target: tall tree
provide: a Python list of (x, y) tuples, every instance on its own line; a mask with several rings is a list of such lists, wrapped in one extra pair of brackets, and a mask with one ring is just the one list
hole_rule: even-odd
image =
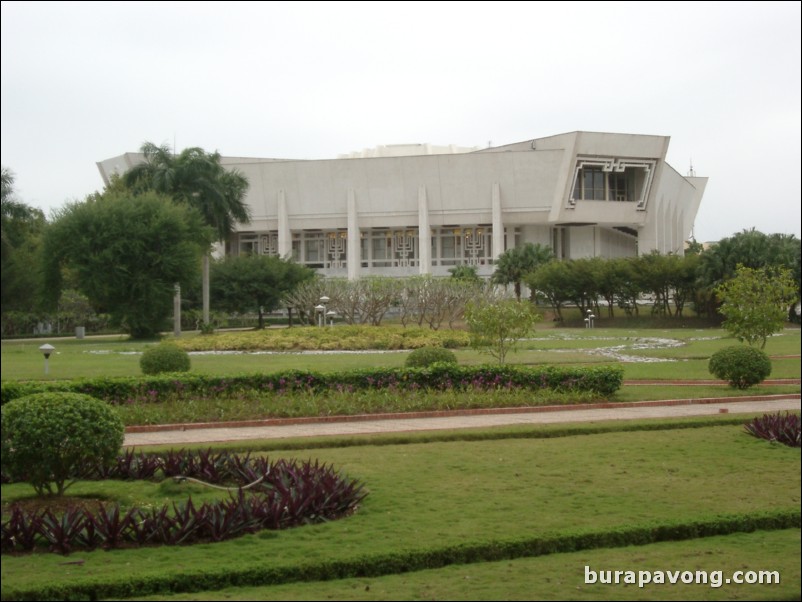
[(39, 286), (38, 256), (41, 234), (46, 224), (43, 212), (18, 200), (14, 188), (14, 173), (3, 166), (1, 170), (0, 207), (2, 226), (0, 233), (0, 256), (2, 264), (0, 271), (1, 282), (2, 309), (4, 313), (13, 310), (30, 312), (38, 303), (36, 296)]
[(701, 254), (697, 271), (699, 285), (707, 289), (710, 306), (706, 309), (710, 315), (714, 314), (718, 308), (713, 291), (719, 286), (734, 277), (739, 265), (754, 269), (767, 267), (789, 269), (797, 285), (797, 297), (791, 305), (791, 312), (802, 295), (802, 279), (800, 275), (800, 258), (802, 254), (802, 241), (793, 235), (779, 234), (765, 234), (752, 228), (723, 239)]
[[(167, 145), (158, 146), (151, 142), (145, 142), (141, 148), (146, 161), (135, 166), (123, 176), (124, 183), (136, 193), (151, 190), (165, 194), (196, 209), (210, 227), (214, 229), (218, 242), (224, 241), (235, 232), (236, 222), (248, 223), (250, 219), (249, 209), (244, 199), (249, 185), (246, 176), (235, 170), (226, 170), (221, 163), (219, 152), (209, 153), (198, 147), (188, 148), (176, 156)], [(209, 321), (209, 250), (204, 257), (203, 272), (203, 318), (206, 325)]]
[(90, 197), (86, 202), (69, 204), (59, 212), (44, 234), (44, 251), (46, 291), (49, 295), (51, 305), (55, 305), (61, 292), (65, 268), (73, 273), (76, 286), (99, 310), (109, 312), (114, 324), (122, 326), (135, 338), (151, 338), (164, 329), (172, 307), (174, 284), (187, 282), (197, 276), (200, 258), (212, 241), (212, 234), (196, 210), (151, 192), (136, 196), (110, 193)]
[(522, 246), (509, 249), (500, 255), (496, 261), (496, 267), (490, 282), (504, 285), (513, 284), (516, 298), (519, 302), (521, 297), (521, 283), (526, 275), (535, 271), (538, 267), (551, 261), (554, 257), (550, 248), (539, 244), (526, 243)]

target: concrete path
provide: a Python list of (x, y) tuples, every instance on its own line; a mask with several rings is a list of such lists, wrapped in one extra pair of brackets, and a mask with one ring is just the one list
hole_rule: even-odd
[(698, 416), (725, 413), (767, 413), (786, 410), (801, 411), (800, 394), (784, 396), (766, 396), (762, 398), (725, 398), (698, 400), (675, 400), (613, 404), (594, 404), (586, 406), (553, 406), (524, 409), (508, 409), (427, 413), (408, 415), (333, 417), (326, 419), (297, 419), (254, 421), (247, 423), (221, 423), (217, 425), (180, 425), (132, 428), (128, 431), (149, 429), (149, 432), (126, 432), (124, 446), (138, 446), (168, 444), (179, 446), (195, 443), (320, 436), (350, 435), (489, 427), (507, 425), (561, 423)]

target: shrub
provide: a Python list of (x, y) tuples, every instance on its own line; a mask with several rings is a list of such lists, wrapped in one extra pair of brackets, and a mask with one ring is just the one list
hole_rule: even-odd
[(13, 479), (31, 483), (38, 495), (61, 495), (76, 477), (77, 467), (89, 462), (104, 464), (113, 462), (123, 443), (124, 425), (117, 413), (104, 402), (87, 395), (72, 393), (40, 393), (13, 400), (2, 407), (2, 471)]
[(754, 419), (745, 425), (745, 429), (750, 435), (770, 441), (775, 441), (793, 447), (801, 447), (802, 436), (801, 426), (802, 422), (799, 415), (787, 413), (783, 414), (779, 412), (775, 414), (765, 414), (761, 417)]
[(159, 345), (148, 349), (143, 354), (140, 360), (140, 366), (144, 374), (151, 375), (166, 372), (185, 372), (190, 370), (190, 359), (188, 353), (172, 343), (163, 343)]
[(771, 362), (767, 354), (761, 350), (753, 347), (743, 346), (730, 346), (714, 353), (711, 357), (709, 363), (709, 372), (718, 378), (728, 381), (733, 388), (745, 389), (761, 382), (771, 374)]
[(454, 364), (458, 363), (455, 354), (448, 349), (436, 347), (423, 347), (413, 350), (407, 357), (405, 363), (406, 367), (416, 368), (427, 367), (435, 363), (445, 363)]

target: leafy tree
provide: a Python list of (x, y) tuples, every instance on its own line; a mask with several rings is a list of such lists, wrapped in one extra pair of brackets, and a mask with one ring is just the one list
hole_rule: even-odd
[(43, 212), (17, 200), (14, 189), (14, 174), (4, 166), (0, 173), (0, 211), (2, 219), (2, 228), (0, 232), (0, 255), (1, 259), (0, 276), (1, 280), (0, 287), (3, 313), (16, 310), (29, 312), (39, 303), (35, 293), (40, 289), (38, 262), (38, 255), (41, 243), (41, 234), (46, 224)]
[(553, 261), (539, 267), (536, 271), (529, 274), (524, 278), (528, 287), (538, 295), (545, 297), (551, 305), (559, 321), (563, 322), (562, 307), (571, 300), (572, 280), (572, 273), (569, 261)]
[(135, 196), (124, 194), (93, 195), (84, 202), (68, 204), (57, 216), (44, 235), (45, 290), (51, 304), (55, 306), (63, 286), (65, 268), (73, 272), (76, 286), (98, 310), (108, 312), (113, 324), (123, 327), (135, 338), (155, 337), (164, 327), (171, 310), (175, 283), (185, 283), (197, 277), (200, 258), (213, 236), (196, 210), (172, 202), (153, 192)]
[(657, 250), (646, 255), (639, 256), (636, 263), (637, 267), (636, 276), (642, 290), (650, 292), (654, 298), (652, 309), (652, 315), (673, 315), (670, 303), (673, 280), (672, 273), (672, 267), (678, 256), (660, 254)]
[(687, 243), (685, 250), (685, 256), (692, 255), (700, 255), (704, 250), (703, 244), (698, 242), (695, 238), (691, 238)]
[(756, 345), (759, 341), (761, 350), (765, 347), (767, 337), (783, 328), (787, 315), (787, 303), (797, 295), (796, 286), (788, 269), (766, 267), (754, 269), (739, 265), (734, 278), (717, 287), (716, 291), (722, 302), (720, 313), (725, 316), (724, 327), (740, 341), (745, 341), (750, 345)]
[(535, 271), (538, 267), (551, 261), (554, 257), (550, 248), (539, 244), (526, 243), (522, 246), (509, 249), (500, 255), (496, 261), (496, 267), (490, 282), (503, 285), (513, 284), (516, 298), (519, 302), (521, 298), (521, 285), (526, 275)]
[(472, 347), (489, 354), (503, 364), (508, 353), (516, 348), (518, 340), (528, 335), (541, 318), (536, 312), (532, 303), (509, 299), (493, 303), (469, 303), (466, 309), (465, 316), (470, 332)]
[(264, 328), (264, 313), (278, 308), (283, 298), (288, 295), (299, 285), (314, 278), (314, 271), (291, 261), (272, 256), (256, 255), (230, 256), (212, 264), (213, 286), (212, 295), (216, 303), (230, 311), (243, 312), (256, 311), (259, 318), (259, 329)]
[(793, 235), (777, 234), (767, 235), (752, 228), (723, 239), (701, 254), (698, 276), (702, 285), (714, 288), (734, 276), (739, 265), (755, 269), (766, 267), (780, 267), (794, 270), (799, 264), (802, 247), (800, 240)]
[[(167, 145), (158, 146), (147, 141), (140, 149), (145, 156), (145, 162), (137, 165), (123, 175), (123, 183), (136, 193), (151, 190), (168, 195), (176, 201), (185, 203), (199, 212), (206, 224), (214, 229), (217, 241), (224, 241), (235, 232), (236, 222), (248, 223), (250, 219), (249, 209), (244, 199), (248, 188), (247, 178), (238, 171), (224, 169), (219, 152), (209, 153), (198, 147), (188, 148), (175, 156)], [(204, 290), (209, 290), (207, 275), (209, 264), (209, 251), (204, 257)], [(208, 322), (208, 307), (204, 294), (204, 323)]]

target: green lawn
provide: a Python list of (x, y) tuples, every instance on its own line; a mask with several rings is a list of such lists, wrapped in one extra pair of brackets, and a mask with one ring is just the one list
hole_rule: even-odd
[[(625, 363), (625, 379), (643, 379), (710, 378), (707, 368), (708, 357), (719, 348), (738, 343), (719, 329), (700, 330), (612, 329), (552, 329), (537, 332), (534, 339), (521, 342), (521, 350), (508, 356), (510, 363), (533, 364), (606, 363), (618, 361), (611, 357), (599, 354), (599, 348), (623, 346), (622, 353), (631, 356), (676, 360), (668, 362)], [(297, 368), (325, 371), (333, 371), (374, 366), (402, 366), (408, 352), (383, 353), (356, 353), (306, 354), (293, 353), (218, 355), (192, 355), (192, 371), (206, 374), (222, 374), (275, 371)], [(133, 376), (141, 374), (139, 366), (139, 352), (155, 342), (133, 342), (124, 337), (91, 337), (83, 340), (61, 339), (52, 341), (56, 349), (49, 361), (49, 380), (104, 376)], [(44, 380), (44, 360), (37, 348), (46, 341), (12, 341), (2, 341), (2, 380)], [(768, 340), (766, 352), (773, 356), (800, 355), (800, 329), (788, 329)], [(797, 358), (792, 360), (775, 360), (773, 377), (800, 378), (800, 362)], [(491, 362), (493, 358), (472, 350), (460, 349), (455, 351), (461, 364), (474, 364)], [(681, 346), (652, 349), (636, 349), (645, 339), (669, 339), (681, 342)]]
[[(90, 583), (113, 585), (116, 597), (126, 590), (136, 598), (167, 579), (177, 591), (189, 591), (217, 575), (227, 583), (259, 585), (286, 580), (288, 576), (325, 574), (337, 563), (355, 563), (379, 574), (390, 558), (408, 557), (424, 563), (428, 555), (468, 545), (488, 549), (511, 542), (658, 525), (777, 510), (800, 512), (800, 450), (770, 444), (744, 434), (741, 426), (711, 426), (689, 429), (599, 433), (546, 439), (517, 438), (421, 443), (414, 438), (405, 443), (270, 452), (270, 457), (312, 458), (331, 463), (350, 476), (364, 481), (370, 494), (356, 514), (340, 521), (277, 532), (265, 532), (218, 544), (78, 553), (67, 559), (51, 553), (3, 558), (2, 566), (3, 598), (15, 597), (40, 587)], [(742, 548), (708, 566), (727, 571), (740, 569), (752, 559)], [(594, 595), (611, 596), (604, 588)], [(63, 564), (78, 559), (82, 564)]]
[[(769, 444), (744, 434), (741, 421), (730, 415), (694, 419), (573, 425), (521, 426), (482, 430), (237, 443), (219, 446), (329, 463), (365, 483), (370, 494), (356, 514), (340, 521), (277, 532), (263, 532), (223, 543), (76, 553), (67, 558), (53, 554), (2, 557), (2, 598), (36, 597), (47, 591), (64, 598), (63, 586), (84, 587), (84, 596), (100, 592), (139, 599), (146, 593), (200, 591), (193, 599), (798, 599), (800, 590), (800, 550), (798, 529), (669, 542), (635, 547), (567, 552), (490, 562), (496, 549), (529, 549), (535, 541), (711, 521), (722, 515), (745, 517), (772, 511), (800, 512), (800, 450)], [(707, 358), (718, 349), (735, 343), (723, 330), (602, 328), (591, 330), (543, 328), (509, 359), (515, 364), (582, 364), (614, 362), (602, 348), (619, 347), (622, 354), (674, 361), (624, 363), (626, 380), (708, 380)], [(361, 395), (296, 396), (284, 398), (200, 399), (121, 409), (128, 424), (302, 415), (560, 403), (593, 399), (520, 393), (450, 394), (393, 394), (374, 390)], [(403, 364), (407, 353), (197, 355), (192, 357), (193, 373), (226, 374), (302, 369), (329, 371)], [(48, 380), (84, 377), (139, 375), (139, 353), (154, 342), (132, 342), (123, 337), (54, 340)], [(583, 566), (601, 569), (642, 570), (779, 570), (784, 578), (780, 586), (664, 586), (645, 589), (582, 583)], [(191, 493), (196, 502), (215, 495), (188, 483), (79, 482), (69, 493), (83, 497), (120, 501), (125, 506), (172, 503)], [(40, 341), (2, 341), (2, 380), (44, 379)], [(624, 386), (612, 399), (622, 401), (738, 395), (732, 388), (708, 385), (665, 385)], [(770, 339), (765, 350), (774, 357), (772, 378), (800, 378), (800, 330), (791, 328)], [(437, 559), (464, 548), (476, 555), (473, 563), (421, 571)], [(2, 486), (2, 503), (31, 496), (32, 487), (19, 484)], [(800, 393), (799, 385), (760, 385), (742, 394)], [(461, 364), (486, 363), (492, 359), (473, 350), (455, 350)], [(644, 341), (659, 348), (637, 349)]]
[[(800, 530), (784, 530), (737, 534), (679, 542), (666, 542), (642, 546), (577, 552), (454, 566), (372, 578), (367, 577), (258, 587), (227, 588), (217, 591), (136, 598), (140, 600), (336, 600), (701, 600), (798, 600), (800, 583)], [(641, 588), (637, 585), (585, 584), (585, 567), (597, 573), (602, 570), (659, 571), (705, 571), (707, 584), (648, 584)], [(725, 567), (744, 567), (737, 570), (770, 570), (779, 572), (780, 584), (747, 584), (725, 583), (732, 573), (721, 570)]]

